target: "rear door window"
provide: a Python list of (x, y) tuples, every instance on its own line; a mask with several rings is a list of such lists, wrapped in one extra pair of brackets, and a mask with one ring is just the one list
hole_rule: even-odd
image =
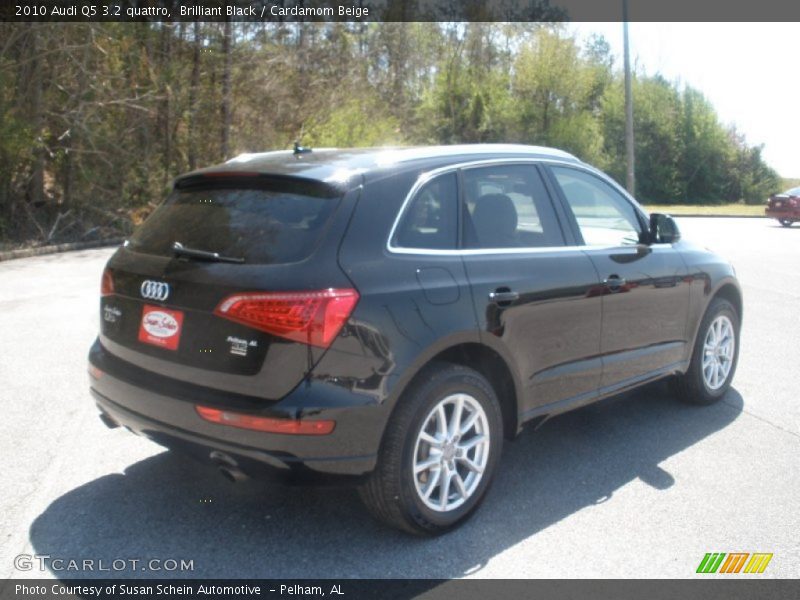
[(317, 245), (340, 199), (329, 191), (305, 185), (294, 188), (290, 185), (283, 184), (275, 187), (220, 187), (176, 189), (130, 238), (128, 247), (137, 252), (171, 257), (173, 242), (180, 242), (183, 246), (243, 259), (245, 263), (274, 264), (297, 262), (309, 256)]

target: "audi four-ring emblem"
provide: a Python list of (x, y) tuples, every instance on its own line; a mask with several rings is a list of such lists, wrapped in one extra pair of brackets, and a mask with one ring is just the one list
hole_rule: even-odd
[(141, 285), (140, 290), (141, 295), (143, 298), (158, 301), (164, 301), (168, 298), (170, 291), (170, 287), (168, 283), (150, 280), (144, 280)]

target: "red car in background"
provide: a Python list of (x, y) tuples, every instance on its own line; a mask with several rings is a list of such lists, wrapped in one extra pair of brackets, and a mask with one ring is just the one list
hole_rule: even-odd
[(779, 194), (775, 194), (770, 197), (765, 212), (766, 216), (777, 219), (784, 227), (789, 227), (796, 221), (800, 221), (800, 187), (795, 187)]

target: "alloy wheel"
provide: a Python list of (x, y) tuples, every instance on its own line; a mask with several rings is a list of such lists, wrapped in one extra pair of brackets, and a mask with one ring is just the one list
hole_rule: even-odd
[(731, 370), (735, 352), (735, 337), (733, 325), (729, 317), (725, 315), (719, 315), (713, 320), (708, 329), (704, 341), (702, 367), (703, 380), (709, 390), (716, 391), (723, 386)]
[(413, 462), (413, 474), (416, 491), (423, 503), (432, 510), (439, 512), (448, 512), (464, 504), (476, 491), (484, 474), (489, 459), (490, 435), (488, 419), (482, 405), (473, 397), (464, 393), (457, 393), (446, 397), (436, 404), (425, 419), (416, 439)]

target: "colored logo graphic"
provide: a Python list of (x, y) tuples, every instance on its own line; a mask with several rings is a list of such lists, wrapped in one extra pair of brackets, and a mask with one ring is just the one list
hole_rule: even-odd
[(773, 557), (773, 553), (706, 553), (696, 571), (698, 573), (710, 574), (713, 573), (724, 573), (728, 574), (741, 572), (746, 573), (759, 574), (764, 572), (767, 566)]

